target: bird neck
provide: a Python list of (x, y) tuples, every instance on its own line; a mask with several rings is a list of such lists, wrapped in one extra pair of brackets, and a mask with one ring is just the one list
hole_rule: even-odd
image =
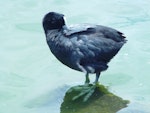
[(64, 34), (66, 34), (68, 31), (69, 30), (67, 26), (65, 24), (62, 28)]

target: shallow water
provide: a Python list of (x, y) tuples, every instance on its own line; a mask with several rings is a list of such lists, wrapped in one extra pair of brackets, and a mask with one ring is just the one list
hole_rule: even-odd
[[(59, 62), (50, 52), (45, 40), (45, 37), (42, 26), (42, 19), (45, 14), (50, 11), (56, 11), (65, 14), (67, 18), (67, 24), (88, 23), (100, 24), (115, 28), (123, 32), (126, 36), (128, 40), (127, 44), (123, 47), (119, 53), (109, 64), (109, 69), (105, 72), (102, 73), (100, 80), (101, 84), (108, 86), (110, 91), (123, 98), (131, 101), (128, 107), (118, 112), (121, 113), (150, 113), (150, 84), (149, 80), (150, 66), (150, 12), (149, 8), (150, 6), (150, 0), (141, 1), (141, 0), (132, 1), (126, 0), (112, 0), (106, 1), (94, 0), (90, 1), (84, 0), (80, 1), (74, 0), (47, 0), (43, 1), (31, 0), (23, 0), (25, 1), (17, 0), (7, 0), (3, 1), (0, 1), (1, 6), (0, 15), (0, 57), (0, 113), (59, 113), (61, 104), (66, 91), (72, 86), (84, 83), (84, 74), (70, 69)], [(91, 80), (94, 80), (95, 75), (91, 75)]]

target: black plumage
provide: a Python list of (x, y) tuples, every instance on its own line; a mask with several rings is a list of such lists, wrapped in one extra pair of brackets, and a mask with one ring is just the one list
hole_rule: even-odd
[(64, 20), (64, 15), (62, 14), (57, 13), (53, 12), (49, 12), (51, 13), (46, 14), (43, 20), (43, 27), (45, 32), (47, 43), (51, 51), (56, 57), (56, 58), (64, 64), (73, 69), (87, 73), (86, 74), (86, 83), (89, 83), (88, 73), (96, 73), (96, 78), (95, 82), (98, 82), (98, 80), (100, 73), (108, 68), (108, 64), (111, 59), (115, 56), (124, 44), (126, 42), (125, 37), (121, 32), (111, 28), (99, 25), (86, 24), (78, 25), (67, 27)]

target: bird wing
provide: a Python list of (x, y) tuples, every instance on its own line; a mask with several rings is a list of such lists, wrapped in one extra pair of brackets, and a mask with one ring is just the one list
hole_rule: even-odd
[(126, 41), (125, 38), (122, 33), (114, 29), (108, 27), (97, 25), (82, 25), (82, 27), (79, 27), (80, 29), (73, 30), (73, 28), (68, 31), (66, 35), (71, 40), (75, 50), (79, 57), (80, 56), (82, 58), (82, 62), (88, 63), (91, 62), (102, 62), (106, 63), (110, 61), (117, 53)]
[(73, 34), (85, 32), (90, 28), (92, 27), (93, 28), (97, 27), (94, 25), (84, 24), (80, 25), (76, 24), (77, 25), (73, 25), (69, 26), (69, 28), (64, 30), (64, 34), (67, 36), (73, 35)]
[(124, 39), (126, 38), (123, 33), (112, 28), (100, 25), (84, 24), (80, 25), (76, 24), (78, 25), (70, 26), (69, 29), (65, 30), (64, 29), (64, 33), (66, 36), (70, 36), (80, 34), (85, 34), (83, 33), (87, 34), (96, 33), (98, 35), (104, 35), (105, 38), (109, 38), (113, 40), (118, 42), (123, 41), (128, 41)]

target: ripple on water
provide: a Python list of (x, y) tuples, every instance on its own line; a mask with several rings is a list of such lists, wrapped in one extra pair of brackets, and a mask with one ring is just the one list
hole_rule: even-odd
[[(38, 32), (36, 33), (42, 32), (43, 33), (42, 25), (38, 23), (19, 23), (21, 24), (16, 24), (16, 28), (20, 30), (31, 32)], [(41, 32), (41, 30), (42, 30), (42, 31)]]

